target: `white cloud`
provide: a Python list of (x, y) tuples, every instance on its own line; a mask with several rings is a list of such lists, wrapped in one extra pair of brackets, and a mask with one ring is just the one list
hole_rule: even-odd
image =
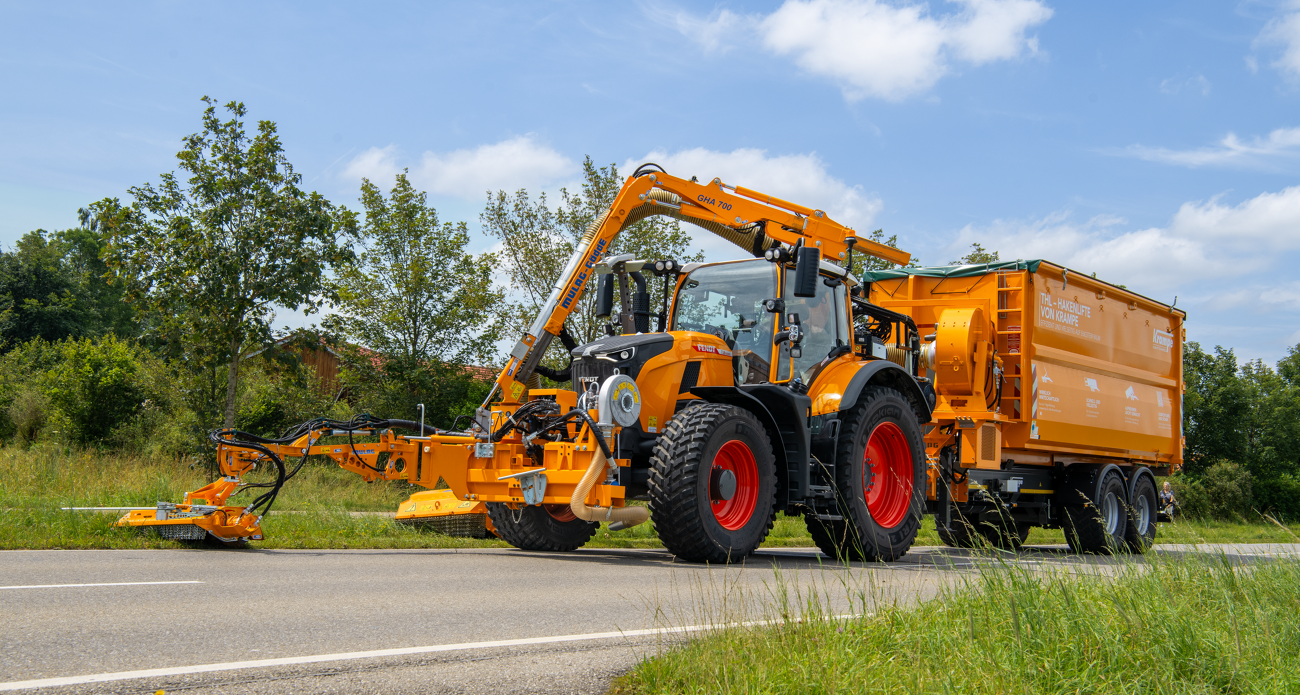
[(869, 97), (898, 101), (926, 91), (951, 70), (954, 60), (979, 65), (1038, 52), (1037, 39), (1025, 33), (1050, 18), (1054, 12), (1037, 0), (953, 0), (963, 9), (947, 15), (932, 15), (925, 4), (893, 4), (876, 0), (788, 0), (769, 16), (743, 17), (724, 10), (705, 19), (678, 12), (676, 19), (678, 30), (710, 51), (728, 47), (727, 38), (739, 44), (753, 32), (765, 48), (779, 55), (790, 55), (803, 70), (838, 82), (847, 100), (854, 101)]
[(1087, 273), (1096, 272), (1101, 279), (1122, 284), (1150, 296), (1168, 299), (1182, 288), (1204, 290), (1205, 281), (1236, 279), (1237, 285), (1229, 290), (1218, 289), (1204, 300), (1208, 308), (1223, 310), (1242, 305), (1258, 306), (1262, 304), (1300, 308), (1300, 284), (1242, 284), (1276, 265), (1283, 254), (1300, 250), (1300, 185), (1277, 192), (1266, 192), (1234, 206), (1221, 204), (1218, 199), (1184, 203), (1173, 215), (1167, 226), (1123, 232), (1124, 220), (1104, 216), (1081, 223), (1072, 222), (1068, 213), (1057, 213), (1037, 221), (997, 220), (985, 226), (967, 225), (947, 251), (955, 258), (974, 242), (1001, 253), (1003, 260), (1041, 258)]
[[(521, 188), (537, 188), (572, 176), (578, 168), (576, 163), (553, 149), (539, 143), (531, 136), (519, 136), (496, 143), (444, 153), (425, 152), (417, 165), (410, 166), (410, 179), (414, 185), (433, 194), (472, 200), (482, 198), (489, 189), (513, 191)], [(399, 154), (394, 145), (383, 148), (371, 148), (355, 157), (343, 171), (342, 178), (357, 180), (364, 176), (379, 185), (384, 185), (400, 171)]]
[[(671, 174), (685, 178), (697, 175), (702, 182), (718, 178), (730, 185), (739, 185), (802, 205), (823, 210), (835, 221), (862, 231), (867, 230), (883, 205), (879, 198), (864, 191), (861, 186), (851, 185), (829, 174), (825, 164), (815, 153), (771, 156), (764, 150), (745, 148), (724, 152), (696, 148), (670, 153), (661, 150), (653, 151), (638, 160), (630, 160), (623, 165), (625, 171), (632, 171), (643, 162), (656, 162)], [(732, 257), (744, 257), (743, 253), (730, 244), (687, 224), (686, 229), (694, 234), (698, 245), (705, 248), (710, 260), (722, 260), (712, 252)]]
[(1281, 53), (1271, 64), (1289, 78), (1300, 79), (1300, 2), (1293, 1), (1286, 4), (1289, 11), (1269, 21), (1255, 40), (1255, 47), (1280, 47)]
[(1274, 193), (1265, 193), (1234, 206), (1221, 205), (1216, 198), (1209, 201), (1183, 204), (1173, 218), (1169, 231), (1179, 236), (1221, 246), (1222, 250), (1234, 255), (1267, 253), (1271, 251), (1287, 251), (1300, 249), (1300, 185)]
[(1266, 138), (1255, 137), (1248, 141), (1243, 140), (1233, 133), (1229, 133), (1215, 146), (1186, 150), (1177, 150), (1134, 145), (1112, 153), (1135, 157), (1145, 160), (1191, 167), (1210, 166), (1229, 166), (1258, 167), (1283, 158), (1293, 158), (1300, 155), (1300, 127), (1273, 130)]

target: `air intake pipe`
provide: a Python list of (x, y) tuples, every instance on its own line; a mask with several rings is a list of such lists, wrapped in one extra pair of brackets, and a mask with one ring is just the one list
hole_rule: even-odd
[(610, 530), (617, 531), (640, 524), (649, 519), (649, 509), (637, 506), (613, 507), (587, 506), (586, 499), (591, 490), (605, 473), (609, 461), (605, 441), (598, 428), (627, 427), (632, 425), (638, 420), (641, 400), (635, 381), (625, 375), (614, 375), (605, 380), (600, 389), (597, 398), (599, 426), (582, 413), (598, 443), (590, 464), (571, 496), (570, 507), (576, 517), (589, 521), (610, 521)]

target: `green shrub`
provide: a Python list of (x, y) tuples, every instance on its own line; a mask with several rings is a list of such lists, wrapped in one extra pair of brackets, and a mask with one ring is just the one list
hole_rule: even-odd
[(48, 395), (64, 438), (78, 444), (102, 443), (109, 439), (116, 429), (130, 420), (140, 412), (147, 397), (140, 361), (140, 349), (110, 336), (96, 340), (88, 339), (63, 341), (59, 346), (60, 362), (47, 373)]
[(1173, 476), (1168, 479), (1171, 485), (1178, 504), (1178, 511), (1180, 515), (1190, 518), (1203, 520), (1213, 518), (1213, 514), (1209, 497), (1200, 481), (1186, 475), (1181, 474)]
[(1216, 518), (1226, 520), (1238, 520), (1246, 518), (1251, 515), (1251, 498), (1252, 476), (1242, 465), (1228, 461), (1219, 461), (1208, 467), (1202, 477), (1202, 483), (1209, 499), (1211, 515)]
[(331, 415), (333, 396), (322, 389), (314, 369), (309, 366), (298, 366), (292, 369), (278, 369), (271, 363), (258, 366), (245, 367), (245, 374), (241, 376), (242, 391), (239, 397), (236, 419), (236, 428), (268, 437), (278, 436), (291, 426), (316, 417)]
[(1259, 511), (1284, 521), (1293, 521), (1300, 518), (1300, 480), (1293, 476), (1284, 474), (1278, 477), (1254, 481), (1252, 491), (1255, 508)]
[(5, 410), (14, 429), (14, 436), (22, 445), (27, 445), (35, 441), (39, 432), (46, 426), (49, 412), (49, 397), (37, 383), (27, 383), (20, 386), (12, 401)]

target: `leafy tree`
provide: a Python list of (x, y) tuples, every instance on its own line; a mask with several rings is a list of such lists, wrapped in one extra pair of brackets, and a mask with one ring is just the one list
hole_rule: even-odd
[(61, 246), (49, 241), (44, 230), (35, 230), (23, 236), (13, 251), (0, 253), (0, 336), (6, 349), (35, 338), (56, 341), (69, 337), (78, 337), (90, 333), (91, 312), (79, 289), (76, 277), (63, 262)]
[(128, 209), (111, 200), (101, 201), (99, 219), (108, 225), (112, 237), (111, 264), (122, 274), (135, 274), (141, 281), (130, 295), (155, 314), (163, 336), (183, 346), (196, 371), (215, 374), (216, 365), (225, 364), (224, 425), (234, 425), (240, 358), (247, 350), (269, 343), (274, 306), (313, 313), (323, 303), (327, 268), (345, 261), (351, 253), (342, 239), (355, 234), (355, 216), (345, 208), (336, 208), (318, 194), (300, 191), (301, 178), (285, 157), (274, 121), (261, 120), (255, 136), (245, 134), (245, 105), (232, 101), (225, 105), (230, 119), (220, 120), (215, 99), (204, 97), (203, 131), (184, 138), (184, 148), (177, 154), (179, 167), (189, 177), (181, 181), (175, 173), (163, 173), (158, 187), (148, 183), (129, 189), (134, 201)]
[(365, 215), (364, 233), (368, 245), (353, 261), (342, 265), (333, 284), (335, 313), (329, 317), (326, 324), (347, 337), (388, 357), (422, 362), (433, 360), (458, 364), (492, 360), (501, 328), (492, 318), (499, 313), (502, 294), (492, 288), (491, 271), (497, 260), (492, 253), (476, 257), (466, 251), (470, 238), (466, 224), (440, 223), (435, 209), (427, 205), (425, 193), (412, 188), (405, 172), (398, 175), (387, 201), (373, 183), (363, 179), (361, 200)]
[(1186, 444), (1184, 455), (1188, 472), (1199, 473), (1217, 460), (1242, 461), (1246, 450), (1243, 426), (1250, 412), (1246, 391), (1237, 374), (1236, 357), (1231, 349), (1216, 348), (1214, 354), (1206, 353), (1196, 341), (1184, 344), (1183, 356), (1185, 388), (1183, 403)]
[(374, 183), (364, 179), (361, 191), (368, 245), (353, 261), (342, 266), (333, 284), (335, 312), (325, 320), (326, 327), (364, 346), (345, 346), (342, 379), (362, 409), (389, 417), (414, 418), (418, 404), (423, 402), (428, 422), (448, 427), (456, 415), (471, 411), (486, 395), (486, 385), (475, 381), (465, 365), (493, 362), (502, 326), (502, 293), (492, 288), (493, 254), (473, 255), (466, 250), (470, 240), (467, 225), (440, 222), (435, 209), (427, 205), (426, 193), (415, 190), (402, 172), (386, 200)]
[[(615, 165), (597, 168), (589, 156), (583, 162), (583, 181), (579, 193), (571, 194), (566, 188), (560, 191), (560, 205), (551, 210), (544, 193), (534, 202), (525, 189), (511, 195), (503, 191), (489, 194), (487, 204), (480, 218), (485, 232), (502, 242), (501, 264), (509, 277), (512, 299), (509, 312), (516, 331), (521, 332), (537, 315), (587, 228), (609, 208), (623, 183)], [(671, 258), (684, 262), (703, 260), (701, 252), (690, 253), (690, 236), (675, 219), (656, 216), (632, 224), (616, 237), (607, 255), (630, 253), (639, 259), (652, 260)], [(603, 334), (601, 323), (595, 319), (595, 275), (567, 324), (568, 331), (578, 343), (591, 341)], [(646, 274), (652, 309), (662, 302), (664, 281)], [(567, 362), (556, 345), (547, 361), (552, 364)]]
[(979, 243), (971, 243), (972, 250), (965, 256), (958, 260), (950, 262), (949, 265), (965, 265), (991, 263), (999, 261), (999, 255), (997, 251), (988, 251)]

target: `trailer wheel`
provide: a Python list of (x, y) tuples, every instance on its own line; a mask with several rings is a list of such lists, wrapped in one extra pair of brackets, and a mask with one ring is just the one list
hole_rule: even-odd
[(1153, 543), (1156, 535), (1156, 524), (1158, 513), (1156, 488), (1151, 478), (1146, 475), (1140, 475), (1134, 485), (1128, 511), (1128, 523), (1125, 538), (1129, 548), (1136, 553), (1145, 553)]
[(1125, 484), (1119, 474), (1111, 473), (1103, 480), (1096, 500), (1091, 500), (1086, 504), (1070, 504), (1063, 507), (1064, 532), (1068, 543), (1074, 552), (1081, 553), (1115, 554), (1125, 547), (1128, 522)]
[(848, 546), (841, 546), (841, 554), (852, 559), (892, 561), (902, 557), (911, 547), (919, 530), (925, 500), (926, 480), (923, 437), (915, 413), (906, 399), (894, 389), (868, 386), (853, 408), (840, 416), (843, 423), (837, 446), (836, 472), (841, 509), (846, 519), (853, 521)]
[(771, 444), (763, 425), (753, 414), (737, 406), (709, 403), (688, 408), (676, 414), (668, 423), (652, 455), (649, 482), (650, 507), (655, 528), (666, 549), (685, 561), (723, 563), (738, 561), (753, 552), (768, 534), (774, 522), (776, 485), (775, 460)]
[(497, 535), (510, 544), (522, 550), (568, 552), (583, 546), (597, 531), (599, 524), (578, 519), (567, 505), (550, 505), (526, 506), (512, 510), (504, 503), (487, 503), (488, 514)]
[(976, 528), (978, 532), (991, 546), (1003, 550), (1014, 551), (1019, 549), (1027, 539), (1031, 525), (1024, 522), (1019, 522), (999, 516), (991, 516), (981, 521)]
[(969, 520), (954, 506), (951, 512), (951, 522), (949, 527), (945, 528), (941, 521), (941, 514), (935, 514), (936, 531), (941, 541), (948, 547), (969, 549), (979, 546), (977, 533)]

